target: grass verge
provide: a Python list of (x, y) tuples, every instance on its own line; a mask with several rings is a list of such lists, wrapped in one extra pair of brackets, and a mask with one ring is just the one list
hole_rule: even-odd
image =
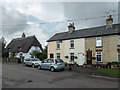
[(97, 70), (102, 73), (106, 74), (110, 76), (120, 77), (120, 69), (115, 69), (103, 68), (98, 68)]

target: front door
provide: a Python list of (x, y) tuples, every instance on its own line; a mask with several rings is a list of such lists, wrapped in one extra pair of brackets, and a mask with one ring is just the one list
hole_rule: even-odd
[(54, 58), (54, 54), (50, 54), (50, 58)]
[(84, 64), (83, 59), (83, 54), (81, 53), (79, 54), (78, 55), (78, 65), (83, 65)]
[(89, 50), (87, 52), (87, 64), (92, 64), (92, 52), (93, 51)]
[(118, 52), (118, 62), (120, 62), (120, 52)]

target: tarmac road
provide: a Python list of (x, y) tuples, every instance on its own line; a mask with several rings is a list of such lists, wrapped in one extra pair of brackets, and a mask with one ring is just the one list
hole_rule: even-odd
[(92, 76), (84, 73), (77, 73), (64, 70), (66, 71), (55, 72), (52, 72), (48, 70), (39, 70), (36, 68), (29, 67), (25, 67), (25, 66), (21, 64), (7, 63), (3, 63), (2, 66), (2, 88), (118, 88), (118, 79), (113, 78), (108, 78)]

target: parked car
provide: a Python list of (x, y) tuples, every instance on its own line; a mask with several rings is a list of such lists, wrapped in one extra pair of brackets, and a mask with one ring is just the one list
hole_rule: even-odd
[(62, 59), (44, 59), (40, 64), (39, 62), (38, 69), (48, 69), (52, 71), (53, 72), (56, 70), (64, 70), (65, 66), (65, 65)]
[(25, 66), (29, 65), (27, 66), (32, 66), (33, 68), (38, 66), (39, 64), (40, 63), (41, 63), (40, 59), (36, 58), (28, 58), (24, 60), (24, 64)]

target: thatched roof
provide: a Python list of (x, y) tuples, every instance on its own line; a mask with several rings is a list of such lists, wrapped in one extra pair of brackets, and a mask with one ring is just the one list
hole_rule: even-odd
[[(28, 36), (30, 37), (25, 37), (13, 39), (7, 46), (5, 50), (5, 52), (10, 52), (8, 51), (15, 52), (15, 53), (22, 52), (27, 53), (31, 47), (32, 46), (39, 46), (42, 52), (43, 50), (41, 45), (35, 36)], [(21, 49), (21, 50), (20, 51), (20, 49)]]

